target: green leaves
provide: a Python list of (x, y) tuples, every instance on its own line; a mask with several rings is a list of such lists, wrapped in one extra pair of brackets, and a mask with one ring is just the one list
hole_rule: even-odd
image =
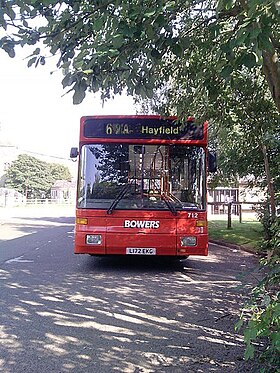
[(175, 44), (171, 46), (171, 49), (174, 54), (178, 57), (181, 57), (183, 53), (183, 49), (181, 45), (179, 43), (175, 43)]
[(41, 55), (39, 55), (41, 51), (41, 49), (40, 48), (36, 48), (31, 55), (26, 58), (32, 57), (28, 60), (27, 66), (30, 67), (31, 67), (34, 63), (36, 68), (39, 64), (44, 65), (45, 65), (45, 57)]
[(102, 30), (105, 26), (105, 19), (103, 17), (99, 17), (99, 18), (93, 20), (92, 24), (91, 25), (92, 29), (96, 32), (98, 32)]
[[(86, 92), (92, 89), (104, 92), (108, 95), (118, 92), (126, 87), (131, 94), (137, 94), (136, 87), (145, 85), (141, 94), (154, 92), (166, 82), (177, 76), (177, 61), (181, 67), (182, 78), (189, 79), (188, 66), (193, 66), (200, 57), (199, 71), (192, 70), (193, 76), (202, 75), (207, 68), (207, 59), (210, 54), (216, 58), (219, 77), (229, 81), (233, 73), (244, 68), (253, 69), (257, 66), (263, 64), (263, 53), (273, 53), (279, 39), (279, 5), (271, 0), (249, 0), (245, 2), (234, 0), (215, 0), (209, 9), (203, 0), (183, 2), (179, 0), (109, 1), (68, 1), (62, 6), (59, 0), (29, 1), (15, 0), (11, 2), (2, 2), (0, 9), (0, 25), (8, 34), (1, 39), (0, 47), (12, 57), (15, 57), (15, 46), (36, 45), (41, 41), (49, 52), (59, 58), (58, 67), (65, 69), (65, 63), (72, 74), (74, 97), (76, 103), (81, 102)], [(42, 56), (40, 52), (34, 52), (28, 61), (28, 66), (46, 63), (45, 50)], [(277, 61), (276, 74), (266, 74), (267, 81), (272, 82), (274, 88), (280, 85), (279, 61)], [(273, 97), (280, 111), (280, 96), (276, 94)], [(99, 73), (90, 73), (94, 66), (99, 66)], [(197, 92), (208, 89), (202, 82)], [(79, 72), (85, 72), (83, 82), (80, 81)], [(153, 76), (153, 86), (151, 90), (151, 82), (146, 77)], [(40, 17), (39, 28), (35, 20)]]
[(124, 39), (122, 34), (118, 34), (114, 35), (112, 39), (112, 43), (113, 47), (117, 49), (121, 47), (124, 43)]
[(83, 100), (85, 97), (87, 88), (87, 84), (85, 80), (81, 80), (81, 81), (76, 82), (73, 88), (74, 89), (73, 102), (75, 104), (80, 104)]
[(247, 318), (245, 319), (242, 313), (239, 326), (243, 323), (245, 325), (244, 336), (244, 340), (246, 344), (245, 359), (253, 359), (256, 353), (254, 346), (258, 346), (261, 342), (264, 346), (258, 354), (259, 359), (262, 362), (263, 372), (276, 372), (280, 364), (280, 293), (279, 289), (280, 279), (280, 218), (276, 217), (275, 221), (270, 223), (271, 238), (267, 242), (269, 249), (273, 251), (274, 255), (268, 259), (261, 261), (263, 277), (253, 289), (251, 298), (246, 307)]
[(221, 76), (225, 79), (226, 79), (231, 75), (233, 71), (233, 67), (231, 65), (227, 65), (223, 67), (220, 74), (221, 74)]
[(254, 357), (254, 353), (255, 349), (253, 345), (252, 344), (248, 344), (248, 346), (246, 348), (244, 358), (245, 356), (245, 360), (253, 359)]
[(37, 61), (37, 57), (33, 57), (28, 61), (27, 66), (30, 67)]
[(222, 11), (226, 11), (230, 10), (235, 2), (235, 0), (218, 0), (217, 5), (217, 10), (218, 12)]
[(144, 17), (148, 18), (152, 17), (156, 14), (156, 10), (154, 8), (152, 9), (147, 9), (144, 13)]
[(5, 3), (4, 1), (0, 8), (0, 24), (6, 31), (9, 20), (14, 21), (16, 17), (16, 14), (13, 8), (13, 2), (7, 1)]
[(252, 53), (245, 53), (247, 54), (242, 54), (237, 58), (236, 63), (237, 66), (245, 66), (249, 68), (254, 68), (252, 67), (256, 66), (256, 55)]
[(0, 39), (0, 48), (1, 48), (10, 56), (8, 57), (14, 58), (15, 56), (15, 42), (11, 39), (8, 37), (2, 37), (4, 38)]
[(159, 60), (161, 58), (161, 54), (155, 47), (153, 50), (152, 48), (151, 55), (154, 59)]
[(52, 177), (55, 181), (60, 180), (64, 180), (71, 181), (72, 177), (68, 167), (65, 166), (57, 163), (49, 163), (50, 171)]

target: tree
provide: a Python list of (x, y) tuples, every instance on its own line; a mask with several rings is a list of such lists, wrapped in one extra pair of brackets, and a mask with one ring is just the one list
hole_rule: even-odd
[[(57, 65), (65, 71), (63, 86), (74, 92), (73, 99), (74, 103), (80, 103), (85, 96), (87, 90), (94, 92), (101, 90), (103, 100), (126, 89), (129, 94), (152, 97), (154, 90), (166, 85), (175, 72), (177, 59), (181, 64), (191, 66), (196, 53), (197, 45), (202, 49), (203, 59), (202, 66), (207, 65), (208, 54), (213, 54), (217, 62), (219, 76), (228, 77), (243, 66), (251, 68), (257, 65), (261, 66), (275, 104), (280, 112), (280, 66), (279, 59), (280, 45), (279, 41), (280, 25), (279, 21), (280, 7), (279, 2), (274, 0), (177, 0), (170, 1), (160, 0), (117, 0), (113, 1), (101, 0), (93, 2), (85, 0), (43, 0), (29, 1), (15, 0), (1, 2), (0, 24), (7, 34), (0, 39), (0, 45), (11, 57), (15, 57), (15, 45), (38, 45), (30, 57), (28, 65), (46, 64), (46, 55), (41, 50), (40, 41), (49, 48), (51, 55), (58, 55)], [(198, 76), (203, 74), (203, 69), (196, 72)]]
[(280, 129), (279, 114), (272, 101), (264, 78), (259, 72), (259, 68), (252, 69), (244, 68), (232, 73), (231, 80), (224, 79), (216, 74), (216, 61), (208, 58), (208, 65), (204, 71), (205, 81), (202, 85), (200, 79), (196, 79), (194, 72), (200, 70), (201, 66), (200, 49), (198, 49), (198, 55), (189, 72), (189, 77), (185, 82), (182, 71), (187, 68), (177, 62), (177, 73), (168, 86), (164, 87), (153, 99), (141, 101), (143, 111), (147, 110), (169, 114), (174, 114), (187, 115), (191, 106), (199, 120), (209, 119), (210, 127), (209, 136), (209, 146), (215, 148), (218, 152), (219, 159), (220, 181), (236, 181), (241, 177), (252, 175), (262, 188), (267, 190), (269, 196), (272, 215), (275, 216), (275, 206), (274, 189), (279, 192), (280, 188), (279, 169), (280, 139), (279, 135)]
[[(26, 196), (26, 198), (41, 198), (48, 197), (50, 193), (50, 189), (56, 179), (57, 180), (63, 178), (60, 176), (70, 175), (69, 170), (64, 166), (51, 164), (42, 161), (34, 157), (24, 154), (19, 155), (18, 159), (11, 163), (5, 175), (5, 187), (12, 188)], [(61, 171), (61, 174), (56, 171)]]
[(71, 181), (72, 177), (70, 172), (68, 168), (65, 166), (60, 164), (54, 163), (50, 163), (49, 166), (51, 175), (54, 180), (64, 180)]
[[(249, 69), (244, 67), (232, 73), (231, 79), (225, 79), (216, 73), (217, 67), (216, 61), (211, 58), (207, 59), (207, 66), (203, 67), (201, 49), (197, 48), (196, 55), (191, 66), (187, 67), (189, 71), (188, 80), (184, 79), (184, 69), (187, 68), (177, 61), (177, 75), (151, 100), (144, 101), (144, 106), (157, 112), (175, 113), (181, 110), (181, 116), (191, 107), (200, 117), (209, 118), (210, 122), (210, 145), (218, 150), (219, 167), (223, 177), (228, 180), (251, 174), (262, 183), (263, 189), (265, 179), (270, 201), (272, 216), (263, 213), (261, 217), (266, 235), (261, 248), (267, 254), (266, 259), (262, 263), (265, 275), (252, 290), (252, 296), (250, 303), (246, 305), (246, 318), (241, 314), (237, 327), (244, 326), (245, 359), (257, 357), (261, 360), (262, 371), (274, 373), (279, 365), (279, 297), (280, 261), (279, 257), (280, 219), (275, 216), (274, 189), (279, 193), (280, 189), (279, 167), (280, 159), (280, 127), (279, 115), (273, 103), (263, 76), (259, 72), (259, 68)], [(195, 71), (200, 71), (202, 66), (204, 70), (205, 83), (201, 83), (201, 76), (198, 80)], [(256, 342), (265, 347), (261, 351), (255, 350)]]
[[(269, 192), (272, 215), (275, 216), (274, 186), (279, 189), (279, 172), (278, 167), (279, 161), (280, 140), (279, 136), (280, 124), (279, 112), (273, 102), (265, 76), (261, 74), (261, 67), (257, 66), (253, 67), (240, 66), (231, 72), (230, 76), (220, 70), (220, 66), (216, 58), (220, 48), (219, 44), (213, 45), (205, 63), (205, 52), (203, 38), (209, 39), (212, 31), (208, 29), (197, 29), (196, 34), (196, 42), (190, 48), (191, 54), (187, 64), (182, 59), (173, 59), (174, 71), (167, 84), (157, 91), (153, 98), (144, 100), (140, 98), (140, 105), (142, 105), (142, 111), (150, 110), (167, 115), (173, 114), (182, 117), (195, 114), (198, 121), (210, 120), (210, 143), (219, 153), (219, 167), (223, 172), (224, 179), (230, 180), (253, 174), (256, 179), (266, 180), (266, 185)], [(161, 69), (165, 75), (164, 71), (169, 69), (169, 61), (166, 64), (162, 63)]]

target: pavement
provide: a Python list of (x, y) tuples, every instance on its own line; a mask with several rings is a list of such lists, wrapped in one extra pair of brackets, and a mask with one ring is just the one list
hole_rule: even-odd
[[(21, 237), (28, 235), (32, 233), (32, 225), (34, 228), (34, 234), (36, 231), (36, 226), (39, 221), (41, 225), (49, 226), (60, 225), (59, 221), (50, 220), (51, 217), (57, 218), (62, 217), (75, 217), (75, 207), (70, 205), (37, 205), (35, 206), (30, 206), (10, 207), (0, 208), (0, 240), (9, 240)], [(21, 229), (23, 225), (28, 225), (30, 229), (28, 231)]]

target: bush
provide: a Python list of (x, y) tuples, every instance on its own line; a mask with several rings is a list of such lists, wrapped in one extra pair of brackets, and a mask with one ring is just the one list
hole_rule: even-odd
[(268, 201), (267, 203), (260, 205), (257, 209), (257, 216), (263, 227), (264, 231), (264, 241), (262, 245), (261, 244), (261, 249), (263, 249), (266, 251), (265, 245), (266, 246), (267, 244), (271, 244), (270, 240), (271, 240), (273, 235), (272, 230), (273, 220), (274, 220), (270, 212), (270, 205)]
[[(276, 372), (280, 365), (280, 291), (279, 287), (280, 281), (280, 218), (276, 219), (269, 229), (270, 239), (264, 241), (262, 249), (272, 254), (260, 262), (262, 271), (265, 273), (263, 277), (259, 282), (257, 286), (253, 288), (250, 300), (243, 313), (241, 314), (239, 322), (235, 325), (238, 330), (244, 324), (244, 340), (246, 345), (245, 358), (250, 359), (256, 356), (260, 361), (262, 365), (261, 372)], [(248, 319), (244, 317), (245, 312), (250, 315)], [(259, 348), (256, 348), (257, 344)]]

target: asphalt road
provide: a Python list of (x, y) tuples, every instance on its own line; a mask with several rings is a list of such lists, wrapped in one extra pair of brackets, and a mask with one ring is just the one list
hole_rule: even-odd
[(248, 285), (253, 279), (252, 271), (257, 263), (256, 257), (248, 253), (212, 245), (208, 257), (192, 257), (180, 263), (152, 258), (95, 258), (73, 254), (73, 209), (39, 209), (35, 210), (1, 212), (0, 217), (0, 371), (6, 373), (71, 372), (76, 373), (139, 372), (256, 372), (254, 365), (243, 360), (244, 348), (241, 335), (234, 331), (234, 324), (238, 318), (240, 306), (244, 300)]

